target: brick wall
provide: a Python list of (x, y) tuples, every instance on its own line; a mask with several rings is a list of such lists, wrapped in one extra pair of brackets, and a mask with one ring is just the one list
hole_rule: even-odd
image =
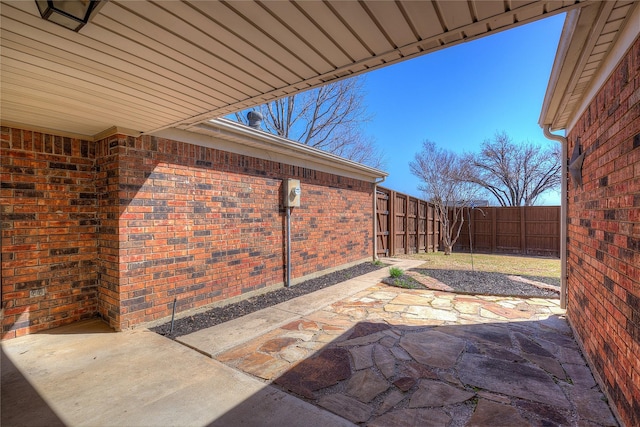
[(242, 298), (264, 289), (282, 286), (285, 279), (285, 215), (282, 205), (282, 181), (287, 178), (301, 179), (303, 204), (292, 212), (292, 280), (372, 257), (373, 184), (358, 180), (186, 143), (150, 137), (112, 136), (96, 143), (17, 129), (2, 128), (2, 270), (3, 338), (10, 338), (76, 321), (99, 314), (116, 329), (125, 329), (137, 324), (170, 316), (175, 297), (178, 312), (233, 298)]
[(630, 426), (640, 424), (640, 300), (640, 38), (638, 38), (571, 131), (568, 137), (570, 154), (578, 140), (585, 154), (582, 173), (583, 187), (574, 188), (573, 182), (569, 182), (568, 201), (568, 316), (592, 366), (601, 379), (604, 388), (613, 402), (623, 422)]
[(98, 201), (98, 216), (99, 224), (97, 236), (98, 256), (98, 312), (103, 319), (110, 319), (109, 323), (114, 327), (119, 325), (120, 319), (120, 280), (121, 276), (119, 262), (119, 225), (121, 209), (119, 195), (119, 148), (116, 140), (104, 140), (95, 145), (96, 154), (95, 173), (96, 194)]
[[(101, 313), (118, 329), (171, 315), (173, 299), (177, 298), (177, 312), (236, 297), (267, 287), (281, 285), (285, 278), (285, 215), (282, 209), (282, 179), (300, 178), (303, 191), (301, 207), (292, 209), (292, 279), (372, 256), (372, 184), (357, 180), (185, 143), (150, 137), (135, 138), (118, 136), (102, 142), (100, 146), (117, 155), (117, 168), (111, 172), (98, 168), (103, 180), (111, 176), (118, 181), (118, 191), (101, 192), (100, 205), (120, 207), (117, 227), (110, 223), (100, 234), (102, 240), (119, 244), (119, 271), (109, 271), (109, 277), (119, 276), (117, 294), (120, 298), (120, 313), (110, 312), (108, 299), (101, 301)], [(103, 279), (109, 268), (102, 267)]]
[(86, 141), (3, 127), (0, 136), (0, 170), (1, 174), (0, 199), (2, 234), (2, 338), (9, 338), (58, 326), (95, 315), (97, 304), (96, 241), (97, 221), (97, 202), (94, 183), (94, 159), (93, 145)]

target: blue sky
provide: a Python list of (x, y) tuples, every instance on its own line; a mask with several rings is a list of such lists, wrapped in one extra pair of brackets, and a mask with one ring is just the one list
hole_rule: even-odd
[[(382, 186), (420, 197), (419, 182), (409, 171), (408, 163), (421, 148), (424, 139), (434, 141), (438, 146), (458, 152), (473, 151), (478, 152), (482, 142), (493, 137), (496, 132), (505, 131), (516, 143), (528, 141), (539, 145), (556, 144), (544, 138), (541, 127), (537, 124), (564, 20), (562, 14), (387, 67), (365, 74), (365, 106), (374, 119), (366, 125), (366, 133), (372, 136), (385, 153), (385, 169), (390, 175)], [(560, 196), (556, 193), (550, 193), (540, 201), (544, 204), (560, 204)]]

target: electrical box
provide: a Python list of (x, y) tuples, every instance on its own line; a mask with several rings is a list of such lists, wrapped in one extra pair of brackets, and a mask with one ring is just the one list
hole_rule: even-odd
[(300, 194), (301, 196), (300, 180), (294, 179), (288, 179), (283, 182), (284, 189), (283, 187), (284, 201), (284, 207), (300, 207)]

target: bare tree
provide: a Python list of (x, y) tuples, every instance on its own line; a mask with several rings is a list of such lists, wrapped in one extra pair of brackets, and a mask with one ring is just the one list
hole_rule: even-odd
[(425, 198), (434, 204), (442, 227), (441, 235), (445, 255), (450, 255), (459, 236), (464, 222), (463, 212), (465, 207), (469, 207), (478, 194), (478, 186), (469, 182), (465, 178), (468, 173), (468, 166), (461, 157), (454, 153), (437, 147), (435, 143), (430, 141), (424, 141), (422, 150), (415, 154), (414, 160), (409, 163), (411, 173), (423, 181), (419, 188), (425, 194)]
[[(363, 133), (362, 126), (370, 120), (364, 105), (363, 80), (359, 77), (342, 80), (299, 94), (286, 97), (261, 105), (257, 109), (264, 116), (263, 127), (269, 132), (349, 159), (375, 167), (381, 167), (383, 163), (383, 156), (372, 139)], [(246, 112), (236, 113), (236, 120), (247, 124)]]
[(495, 135), (493, 140), (484, 140), (480, 154), (465, 154), (465, 161), (473, 166), (469, 176), (469, 181), (478, 184), (494, 195), (501, 206), (530, 206), (535, 204), (539, 196), (546, 191), (558, 189), (561, 181), (561, 157), (559, 145), (543, 147), (530, 143), (514, 144), (511, 139), (506, 133), (502, 132)]

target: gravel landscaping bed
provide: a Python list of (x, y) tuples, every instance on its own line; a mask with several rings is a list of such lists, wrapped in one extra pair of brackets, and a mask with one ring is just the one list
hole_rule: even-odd
[[(560, 278), (539, 277), (531, 276), (516, 276), (526, 281), (537, 282), (542, 286), (537, 286), (512, 279), (510, 276), (502, 273), (470, 271), (466, 270), (420, 269), (412, 269), (412, 271), (431, 277), (454, 289), (456, 293), (484, 295), (528, 297), (553, 298), (559, 298), (560, 286)], [(544, 288), (544, 284), (555, 289), (550, 289)]]
[[(282, 288), (239, 302), (175, 320), (172, 334), (170, 331), (170, 322), (151, 328), (152, 331), (170, 338), (174, 338), (216, 325), (318, 290), (387, 266), (382, 264), (363, 263), (358, 265), (303, 282), (289, 288)], [(511, 279), (508, 275), (499, 273), (475, 272), (464, 270), (421, 269), (417, 268), (410, 271), (431, 277), (452, 288), (455, 293), (486, 295), (551, 298), (559, 298), (560, 278), (521, 276), (526, 281), (531, 281), (557, 288), (557, 290), (546, 289)], [(411, 289), (425, 289), (424, 285), (407, 274), (395, 279), (389, 278), (383, 280), (385, 284)]]
[(288, 288), (282, 288), (235, 303), (221, 307), (217, 307), (207, 311), (178, 319), (174, 321), (173, 333), (170, 333), (171, 327), (170, 322), (151, 328), (152, 331), (170, 338), (174, 338), (238, 318), (251, 313), (312, 292), (385, 267), (384, 264), (377, 265), (366, 262), (352, 267), (330, 273), (317, 278), (308, 280)]

